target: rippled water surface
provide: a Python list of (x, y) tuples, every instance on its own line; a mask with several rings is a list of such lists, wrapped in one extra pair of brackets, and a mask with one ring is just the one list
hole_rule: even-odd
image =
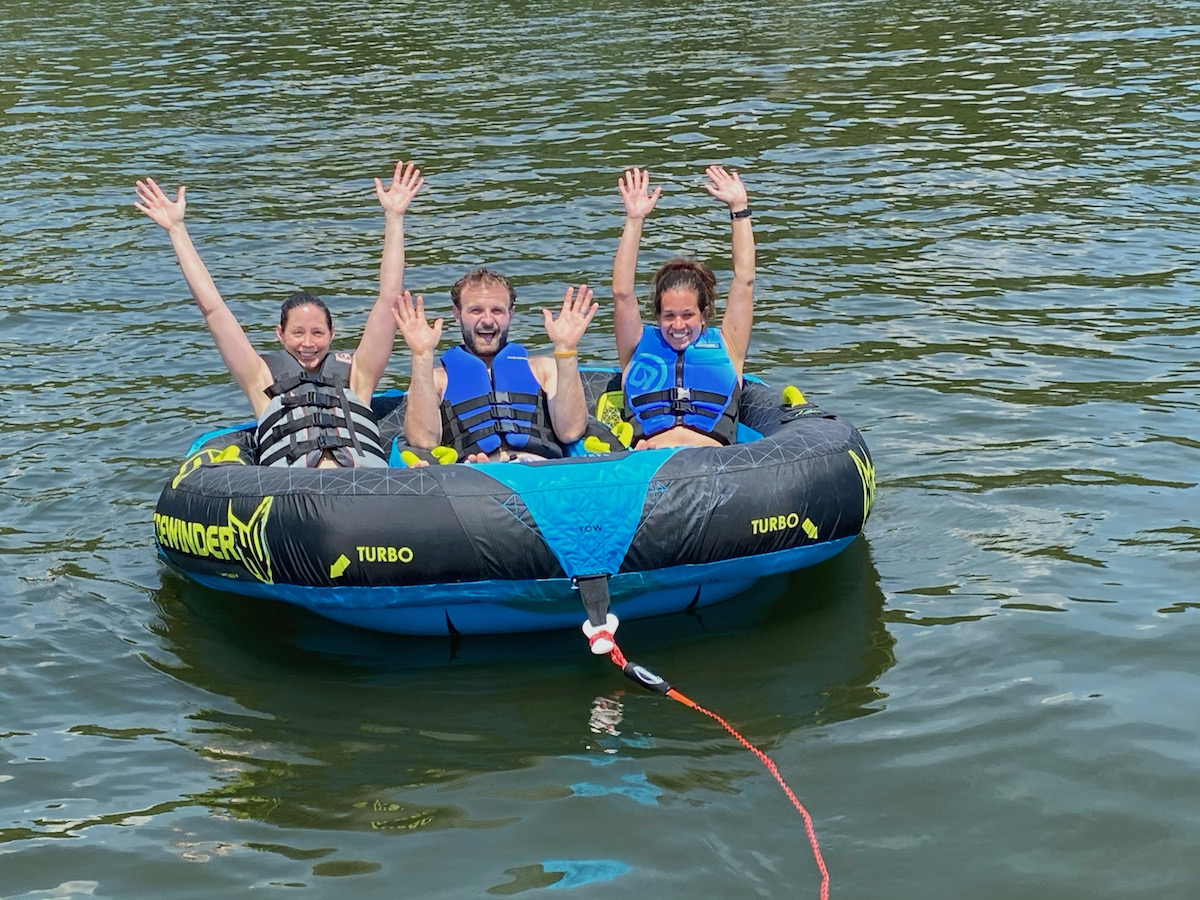
[[(813, 815), (836, 898), (1195, 898), (1200, 875), (1199, 489), (1200, 3), (1070, 2), (629, 3), (273, 3), (10, 0), (0, 18), (0, 857), (3, 898), (296, 896), (457, 898), (565, 892), (577, 898), (817, 897), (819, 878), (800, 819), (761, 765), (708, 718), (633, 688), (571, 633), (442, 642), (380, 637), (194, 588), (156, 562), (149, 517), (161, 485), (199, 431), (249, 414), (208, 339), (162, 232), (131, 208), (134, 178), (188, 185), (190, 231), (252, 340), (267, 347), (280, 297), (300, 285), (326, 296), (351, 347), (373, 299), (382, 222), (370, 180), (413, 157), (428, 178), (408, 217), (408, 285), (446, 313), (448, 285), (467, 268), (487, 262), (518, 281), (521, 334), (538, 344), (539, 310), (571, 280), (597, 284), (603, 308), (582, 346), (586, 362), (614, 363), (607, 279), (622, 218), (615, 183), (624, 165), (646, 165), (665, 191), (642, 246), (646, 271), (680, 249), (712, 261), (727, 285), (728, 221), (700, 187), (705, 164), (735, 165), (750, 188), (759, 253), (756, 330), (748, 367), (774, 383), (791, 383), (858, 424), (874, 453), (880, 493), (864, 539), (833, 561), (696, 615), (625, 624), (621, 644), (767, 750)], [(382, 386), (404, 386), (405, 357), (398, 353)]]

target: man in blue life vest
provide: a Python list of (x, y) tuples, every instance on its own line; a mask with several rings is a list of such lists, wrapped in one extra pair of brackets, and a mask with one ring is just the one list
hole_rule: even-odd
[(563, 445), (583, 438), (588, 424), (588, 411), (578, 367), (577, 344), (599, 308), (586, 284), (567, 289), (559, 315), (542, 309), (545, 330), (554, 347), (552, 356), (529, 356), (524, 346), (507, 342), (517, 294), (506, 277), (482, 267), (465, 274), (452, 286), (453, 315), (461, 330), (462, 343), (441, 356), (441, 366), (434, 366), (434, 354), (442, 334), (443, 320), (427, 321), (423, 298), (405, 291), (397, 298), (391, 313), (412, 354), (412, 371), (404, 420), (405, 440), (413, 447), (429, 450), (440, 445), (454, 448), (459, 459), (476, 462), (558, 458), (564, 455)]

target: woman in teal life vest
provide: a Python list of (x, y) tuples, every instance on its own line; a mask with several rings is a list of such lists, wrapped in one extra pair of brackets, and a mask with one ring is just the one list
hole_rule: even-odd
[(398, 162), (389, 189), (375, 178), (375, 191), (385, 214), (385, 235), (380, 267), (380, 288), (355, 353), (330, 352), (335, 329), (328, 309), (319, 298), (301, 291), (284, 301), (276, 335), (283, 349), (259, 356), (220, 294), (184, 226), (186, 188), (182, 185), (172, 201), (152, 179), (136, 182), (136, 208), (166, 230), (190, 290), (226, 366), (251, 403), (258, 422), (256, 462), (263, 465), (322, 468), (387, 465), (387, 448), (382, 448), (376, 419), (368, 404), (388, 362), (396, 331), (391, 308), (403, 289), (404, 251), (403, 219), (407, 207), (424, 183), (418, 168)]
[(686, 446), (715, 446), (735, 443), (743, 369), (753, 321), (753, 287), (755, 275), (755, 247), (746, 188), (737, 173), (715, 165), (707, 168), (705, 190), (728, 208), (731, 219), (733, 279), (719, 328), (709, 324), (715, 314), (716, 280), (711, 268), (696, 260), (678, 256), (659, 268), (652, 283), (653, 323), (643, 324), (635, 291), (635, 271), (644, 221), (657, 204), (662, 188), (649, 189), (649, 172), (634, 167), (626, 171), (618, 184), (627, 215), (613, 266), (614, 329), (621, 370), (626, 418), (633, 424), (633, 449)]

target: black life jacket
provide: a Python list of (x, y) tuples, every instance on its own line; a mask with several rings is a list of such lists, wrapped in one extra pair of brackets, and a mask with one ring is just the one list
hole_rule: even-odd
[(258, 464), (268, 466), (316, 467), (325, 451), (329, 451), (338, 464), (346, 467), (387, 465), (387, 454), (383, 448), (376, 417), (370, 408), (349, 386), (352, 354), (328, 352), (317, 372), (308, 372), (285, 349), (262, 355), (275, 380), (266, 390), (270, 402), (259, 418), (256, 433)]

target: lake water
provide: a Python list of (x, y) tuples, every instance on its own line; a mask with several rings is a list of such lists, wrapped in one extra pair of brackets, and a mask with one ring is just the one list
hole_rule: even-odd
[[(643, 274), (680, 249), (710, 260), (728, 285), (728, 218), (700, 188), (705, 164), (736, 166), (749, 186), (759, 249), (756, 328), (748, 369), (776, 384), (792, 383), (859, 426), (874, 453), (880, 491), (864, 538), (835, 560), (695, 615), (625, 623), (621, 646), (766, 749), (813, 816), (836, 898), (1193, 898), (1200, 895), (1200, 597), (1200, 302), (1200, 4), (1193, 2), (855, 2), (531, 3), (209, 2), (10, 0), (0, 18), (0, 845), (0, 897), (11, 898), (415, 897), (817, 897), (819, 878), (799, 816), (760, 764), (707, 717), (634, 688), (572, 633), (443, 641), (382, 637), (190, 586), (157, 562), (149, 519), (160, 488), (196, 434), (248, 415), (189, 298), (164, 234), (131, 208), (136, 177), (188, 185), (190, 229), (223, 292), (256, 343), (268, 347), (279, 300), (299, 285), (326, 296), (351, 347), (373, 299), (382, 222), (370, 181), (411, 156), (429, 179), (408, 216), (408, 285), (445, 313), (450, 282), (484, 262), (518, 281), (519, 333), (538, 345), (540, 309), (578, 280), (596, 284), (603, 308), (581, 346), (585, 363), (614, 364), (607, 274), (623, 218), (615, 184), (624, 165), (645, 165), (666, 189), (643, 242)], [(399, 353), (382, 387), (403, 387), (408, 361)]]

